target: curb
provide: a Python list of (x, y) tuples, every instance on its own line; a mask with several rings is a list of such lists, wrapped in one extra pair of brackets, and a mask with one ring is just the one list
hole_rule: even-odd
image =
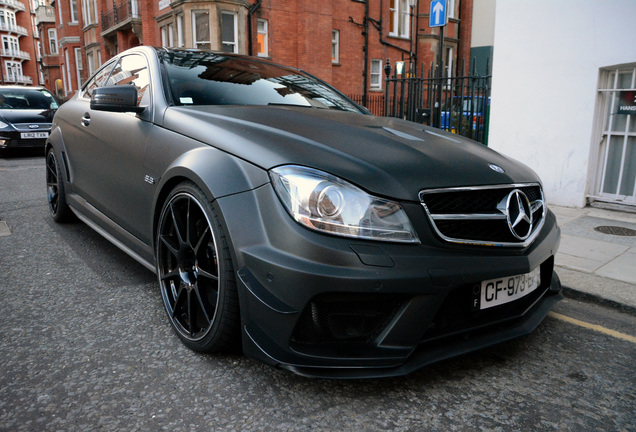
[(584, 292), (568, 287), (562, 285), (562, 291), (564, 296), (571, 299), (594, 303), (603, 306), (613, 308), (636, 317), (636, 307), (628, 305), (596, 295)]

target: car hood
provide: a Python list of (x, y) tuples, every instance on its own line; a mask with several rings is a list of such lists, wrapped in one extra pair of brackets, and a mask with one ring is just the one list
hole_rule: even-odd
[[(351, 182), (375, 194), (396, 199), (417, 201), (419, 191), (432, 188), (486, 185), (539, 181), (537, 175), (529, 168), (474, 141), (436, 129), (399, 119), (312, 108), (247, 106), (204, 106), (198, 107), (172, 107), (167, 109), (163, 121), (164, 127), (217, 147), (265, 169), (287, 164), (302, 165), (322, 170)], [(491, 168), (490, 163), (503, 168), (504, 173), (497, 172)]]
[(10, 123), (51, 123), (56, 110), (31, 110), (33, 109), (25, 110), (1, 109), (0, 112), (0, 117)]

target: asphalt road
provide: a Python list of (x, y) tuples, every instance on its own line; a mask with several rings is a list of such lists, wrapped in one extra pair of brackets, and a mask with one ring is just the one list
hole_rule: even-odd
[[(636, 342), (620, 335), (636, 336), (636, 317), (610, 309), (565, 299), (531, 336), (428, 367), (408, 376), (395, 379), (344, 381), (306, 379), (256, 363), (239, 354), (218, 356), (196, 354), (184, 347), (173, 333), (164, 312), (154, 275), (81, 223), (58, 225), (49, 218), (45, 195), (43, 157), (0, 159), (0, 410), (0, 431), (145, 431), (284, 430), (373, 431), (380, 430), (417, 431), (513, 430), (636, 431)], [(598, 325), (593, 330), (563, 320), (564, 316)]]

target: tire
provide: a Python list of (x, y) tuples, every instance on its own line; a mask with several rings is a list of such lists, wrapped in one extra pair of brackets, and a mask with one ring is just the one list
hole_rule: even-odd
[(67, 222), (73, 220), (74, 216), (66, 201), (65, 188), (63, 175), (53, 148), (49, 148), (46, 154), (46, 172), (47, 194), (47, 198), (50, 214), (56, 222)]
[(224, 352), (234, 348), (240, 342), (239, 327), (240, 318), (234, 271), (224, 229), (213, 207), (200, 189), (191, 183), (182, 183), (173, 189), (166, 200), (159, 218), (156, 240), (157, 273), (164, 307), (174, 330), (186, 346), (198, 352)]

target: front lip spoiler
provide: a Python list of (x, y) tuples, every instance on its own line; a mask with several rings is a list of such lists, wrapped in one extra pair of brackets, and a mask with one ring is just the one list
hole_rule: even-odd
[(434, 343), (424, 344), (417, 348), (404, 364), (392, 367), (308, 367), (290, 364), (278, 363), (276, 367), (287, 370), (302, 376), (315, 378), (334, 379), (365, 379), (394, 377), (406, 375), (428, 365), (459, 356), (527, 335), (533, 332), (545, 318), (556, 303), (563, 299), (561, 292), (553, 293), (556, 289), (553, 285), (535, 307), (528, 314), (517, 320), (514, 327), (502, 325), (475, 332), (468, 336), (464, 335)]

